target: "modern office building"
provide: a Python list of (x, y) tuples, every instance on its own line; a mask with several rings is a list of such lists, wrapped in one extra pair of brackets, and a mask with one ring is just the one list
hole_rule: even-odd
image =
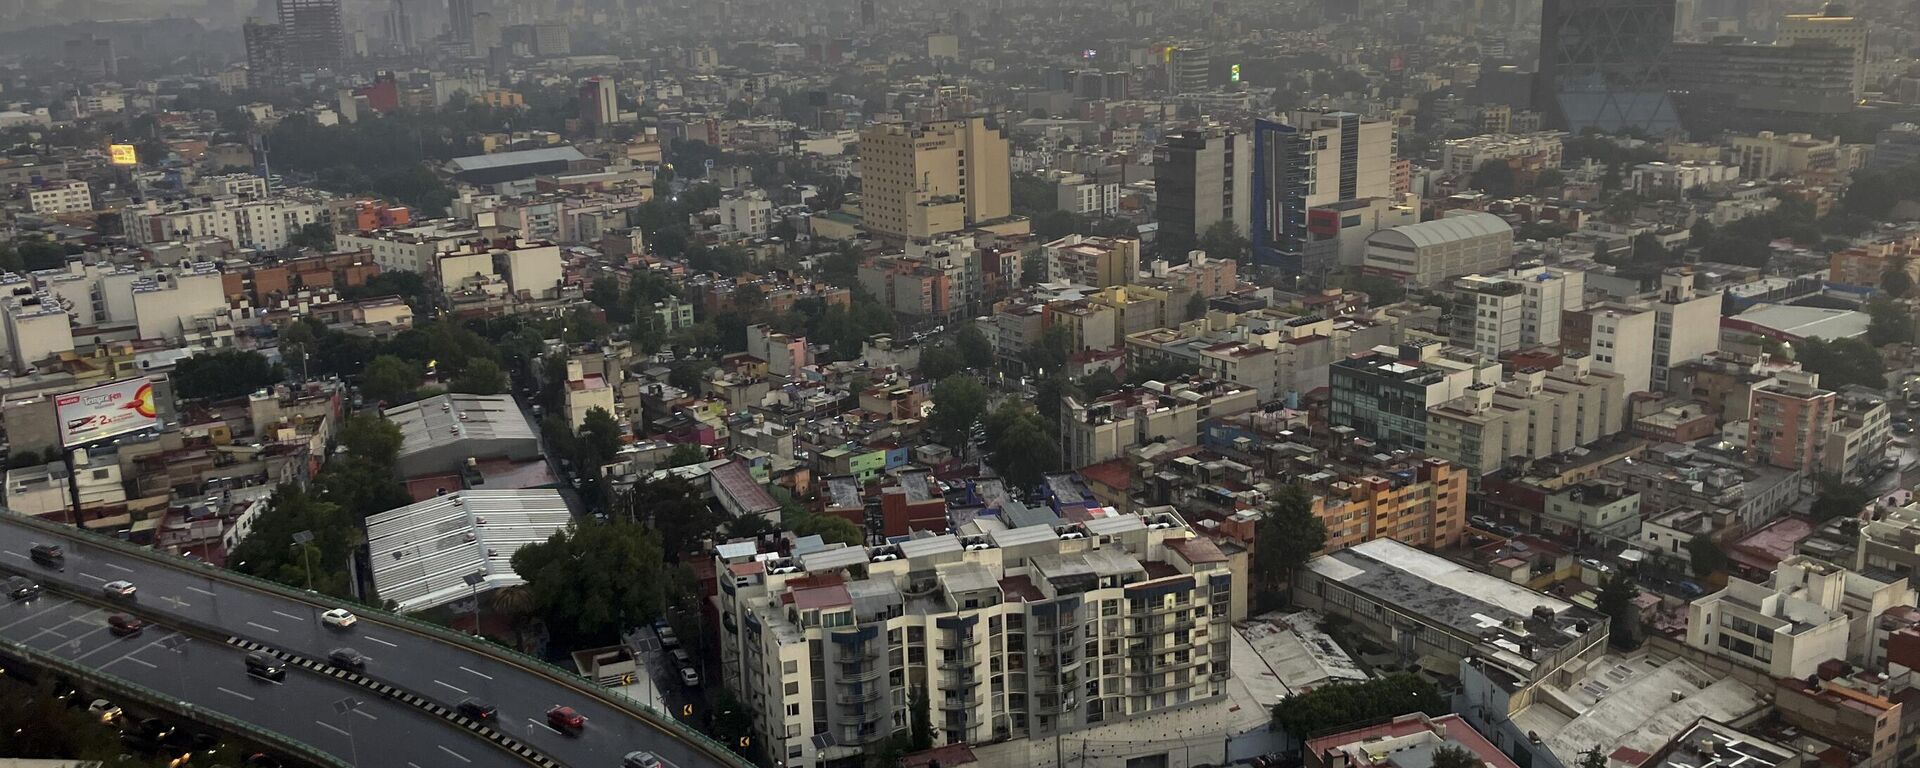
[(249, 87), (257, 89), (273, 87), (285, 84), (288, 75), (286, 66), (282, 27), (272, 24), (262, 24), (250, 19), (243, 26), (243, 35), (247, 65), (247, 80)]
[(1413, 287), (1439, 286), (1452, 277), (1507, 269), (1513, 262), (1513, 229), (1504, 219), (1489, 213), (1461, 210), (1439, 219), (1381, 230), (1367, 237), (1362, 266), (1365, 273), (1392, 278)]
[(1698, 109), (1733, 109), (1802, 114), (1839, 114), (1851, 111), (1859, 99), (1855, 90), (1860, 79), (1854, 51), (1825, 44), (1771, 45), (1729, 41), (1673, 44), (1669, 51), (1668, 86), (1674, 98), (1684, 104), (1691, 100)]
[(1212, 63), (1210, 47), (1204, 43), (1190, 42), (1168, 44), (1165, 50), (1164, 58), (1169, 94), (1192, 93), (1207, 90), (1210, 84)]
[(286, 65), (297, 75), (324, 69), (339, 70), (346, 52), (346, 40), (342, 23), (341, 0), (277, 0), (278, 20)]
[(475, 11), (474, 0), (447, 0), (448, 17), (453, 39), (458, 42), (471, 42), (473, 38), (473, 31), (472, 22)]
[(1609, 133), (1633, 128), (1657, 136), (1679, 127), (1679, 118), (1667, 94), (1667, 55), (1674, 33), (1676, 0), (1545, 0), (1542, 8), (1539, 64), (1535, 79), (1533, 109), (1549, 116), (1553, 127), (1578, 133), (1594, 127)]
[(1154, 149), (1155, 217), (1159, 224), (1158, 241), (1176, 249), (1192, 248), (1204, 232), (1222, 220), (1230, 221), (1243, 237), (1249, 233), (1252, 196), (1250, 187), (1253, 163), (1249, 137), (1242, 133), (1216, 127), (1181, 131), (1167, 135)]
[(1886, 169), (1901, 169), (1920, 163), (1920, 125), (1912, 123), (1899, 123), (1881, 131), (1877, 134), (1871, 161), (1875, 167)]
[(1308, 209), (1348, 200), (1393, 197), (1394, 129), (1390, 121), (1366, 119), (1350, 112), (1296, 112), (1287, 123), (1256, 119), (1254, 130), (1251, 238), (1254, 262), (1296, 277), (1309, 273), (1305, 258), (1310, 240)]
[(1440, 343), (1403, 344), (1395, 354), (1381, 352), (1334, 361), (1329, 368), (1330, 404), (1327, 418), (1336, 429), (1349, 429), (1354, 437), (1370, 439), (1387, 448), (1424, 449), (1427, 443), (1427, 410), (1465, 395), (1472, 387), (1498, 384), (1500, 373), (1499, 363), (1488, 363), (1476, 356), (1460, 359), (1443, 356)]
[(1818, 13), (1804, 14), (1788, 14), (1781, 22), (1776, 34), (1777, 43), (1795, 47), (1826, 47), (1846, 50), (1851, 53), (1853, 78), (1847, 93), (1851, 102), (1856, 102), (1864, 95), (1868, 62), (1869, 25), (1868, 19), (1852, 16), (1839, 2), (1827, 2)]
[(883, 240), (896, 243), (959, 231), (975, 224), (1006, 218), (1011, 214), (1009, 144), (1004, 132), (981, 116), (921, 124), (895, 123), (874, 125), (861, 134), (859, 145), (866, 230)]
[(722, 680), (754, 712), (755, 738), (789, 767), (808, 768), (859, 758), (874, 745), (910, 728), (916, 699), (928, 701), (935, 744), (1050, 737), (1208, 701), (1223, 694), (1229, 669), (1229, 615), (1236, 581), (1221, 550), (1165, 506), (1145, 515), (1115, 514), (1071, 524), (1043, 507), (965, 522), (955, 533), (913, 537), (879, 547), (847, 547), (803, 539), (779, 552), (763, 552), (754, 540), (719, 545), (715, 563)]

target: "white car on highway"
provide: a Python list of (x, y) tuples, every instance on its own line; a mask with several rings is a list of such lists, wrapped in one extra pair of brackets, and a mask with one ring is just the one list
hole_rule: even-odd
[(331, 627), (346, 628), (353, 626), (357, 621), (357, 617), (347, 609), (337, 608), (324, 612), (321, 616), (323, 623)]

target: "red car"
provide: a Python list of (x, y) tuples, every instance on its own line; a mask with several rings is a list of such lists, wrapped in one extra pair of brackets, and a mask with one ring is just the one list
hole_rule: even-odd
[(587, 719), (570, 707), (556, 705), (546, 712), (547, 723), (558, 730), (572, 732), (576, 732), (584, 728)]

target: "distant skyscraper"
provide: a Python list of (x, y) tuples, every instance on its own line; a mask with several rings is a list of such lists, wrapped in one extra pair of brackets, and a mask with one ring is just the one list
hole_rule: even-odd
[(472, 20), (475, 12), (474, 5), (474, 0), (447, 0), (447, 5), (451, 31), (454, 40), (462, 42), (471, 42), (473, 38)]
[(1793, 45), (1825, 45), (1852, 50), (1853, 70), (1850, 99), (1857, 102), (1864, 94), (1868, 64), (1867, 51), (1869, 32), (1867, 21), (1849, 14), (1841, 3), (1829, 2), (1824, 5), (1818, 14), (1789, 14), (1781, 22), (1777, 36), (1778, 43)]
[(615, 79), (610, 76), (589, 77), (581, 83), (578, 94), (580, 117), (583, 122), (596, 129), (614, 124), (618, 119), (617, 89)]
[(1307, 264), (1308, 210), (1328, 203), (1393, 196), (1394, 125), (1385, 120), (1369, 120), (1351, 112), (1298, 112), (1290, 125), (1256, 119), (1253, 137), (1252, 204), (1251, 241), (1255, 263), (1280, 269), (1286, 275), (1319, 278), (1329, 264)]
[(861, 0), (860, 8), (862, 28), (871, 30), (877, 27), (877, 9), (875, 0)]
[(321, 69), (340, 69), (346, 48), (340, 0), (277, 0), (284, 63), (296, 73), (302, 74)]
[(1209, 46), (1197, 43), (1179, 43), (1168, 45), (1165, 56), (1169, 93), (1190, 93), (1206, 90), (1211, 83), (1211, 59)]
[(406, 0), (393, 0), (385, 20), (387, 38), (395, 50), (402, 53), (409, 53), (414, 50), (416, 41), (415, 21), (406, 5)]
[(68, 67), (82, 74), (97, 77), (111, 77), (117, 75), (117, 63), (112, 39), (88, 35), (81, 38), (66, 40), (65, 45), (65, 62)]
[(500, 24), (495, 16), (488, 12), (479, 12), (471, 18), (472, 42), (472, 55), (483, 56), (493, 49), (500, 46), (502, 42), (502, 33)]
[(287, 73), (285, 67), (282, 28), (276, 25), (259, 23), (250, 19), (243, 25), (243, 35), (247, 60), (248, 86), (255, 89), (285, 85)]
[(1550, 116), (1556, 126), (1576, 133), (1593, 127), (1610, 133), (1632, 128), (1657, 136), (1679, 127), (1678, 117), (1666, 93), (1666, 55), (1674, 36), (1675, 0), (1544, 0), (1541, 21), (1540, 61), (1535, 83), (1534, 109)]

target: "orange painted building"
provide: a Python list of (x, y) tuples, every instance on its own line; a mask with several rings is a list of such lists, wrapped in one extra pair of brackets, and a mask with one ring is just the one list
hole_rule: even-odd
[(1413, 546), (1437, 550), (1457, 546), (1466, 529), (1466, 471), (1442, 459), (1430, 458), (1410, 467), (1389, 473), (1358, 476), (1331, 476), (1308, 485), (1314, 495), (1312, 512), (1323, 521), (1328, 536), (1321, 553), (1336, 551), (1375, 539), (1392, 538)]

